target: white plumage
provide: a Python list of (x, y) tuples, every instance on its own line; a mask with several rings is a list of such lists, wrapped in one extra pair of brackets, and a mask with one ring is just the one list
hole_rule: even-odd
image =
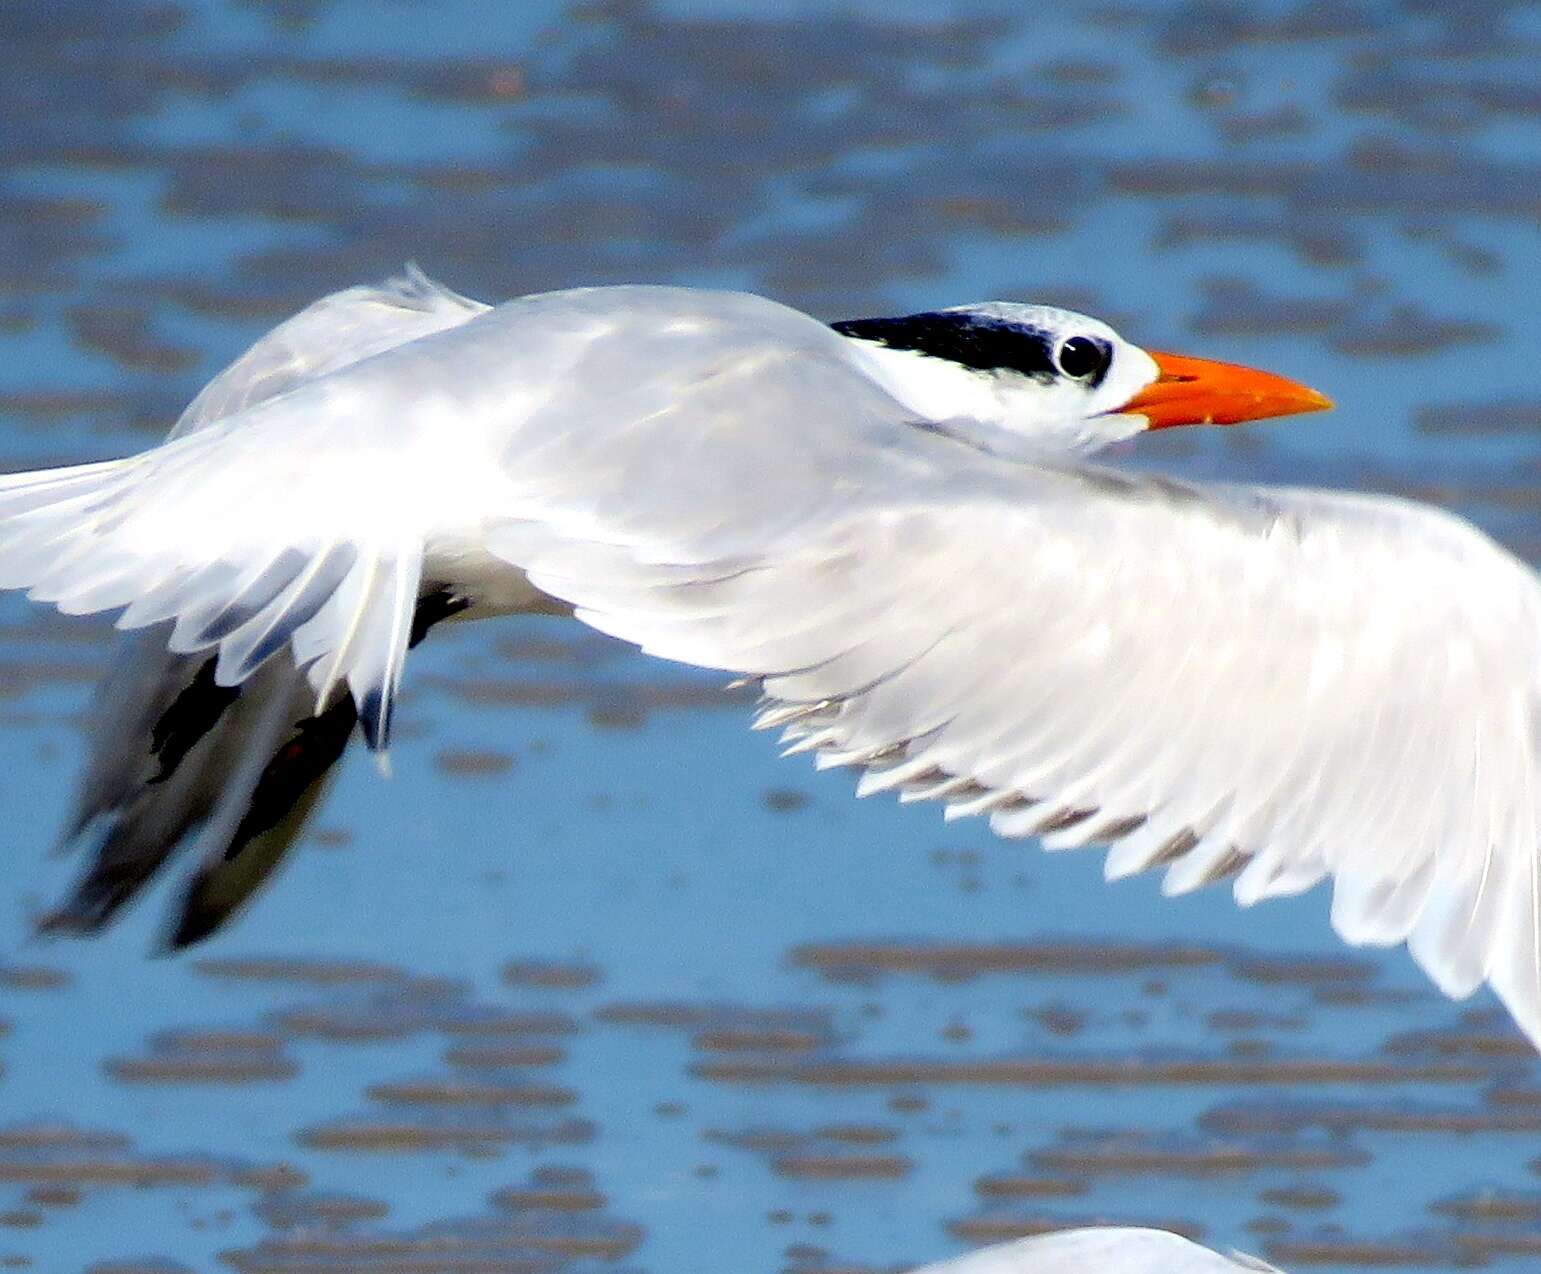
[[(858, 789), (929, 798), (1055, 848), (1107, 842), (1109, 877), (1161, 865), (1171, 894), (1232, 874), (1241, 904), (1334, 880), (1333, 923), (1350, 943), (1401, 943), (1452, 996), (1490, 981), (1532, 1039), (1541, 1039), (1535, 743), (1541, 699), (1541, 591), (1529, 569), (1460, 518), (1396, 499), (1325, 492), (1196, 486), (1097, 467), (1083, 453), (1147, 427), (1140, 412), (1164, 363), (1084, 317), (1039, 308), (999, 306), (925, 316), (933, 328), (986, 323), (991, 341), (1015, 324), (1057, 359), (1069, 332), (1098, 341), (1107, 358), (1097, 377), (985, 368), (973, 344), (951, 361), (893, 339), (860, 339), (758, 297), (668, 288), (589, 289), (527, 297), (489, 310), (416, 276), (327, 298), (273, 332), (201, 393), (167, 444), (127, 460), (0, 479), (0, 582), (71, 611), (123, 609), (119, 625), (169, 624), (172, 651), (216, 659), (215, 681), (236, 686), (276, 655), (306, 677), (317, 713), (349, 687), (372, 745), (383, 747), (419, 598), (446, 589), (485, 612), (572, 608), (579, 619), (660, 655), (758, 679), (791, 748), (864, 769)], [(106, 781), (98, 757), (83, 819), (121, 804), (129, 779)], [(166, 656), (140, 642), (141, 702), (155, 701)]]

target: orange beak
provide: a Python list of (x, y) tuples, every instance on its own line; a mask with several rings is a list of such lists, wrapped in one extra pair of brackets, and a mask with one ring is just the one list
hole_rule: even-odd
[(1329, 398), (1301, 384), (1272, 374), (1233, 364), (1152, 351), (1159, 373), (1158, 379), (1131, 399), (1119, 412), (1146, 416), (1152, 429), (1194, 424), (1228, 424), (1328, 409), (1334, 405)]

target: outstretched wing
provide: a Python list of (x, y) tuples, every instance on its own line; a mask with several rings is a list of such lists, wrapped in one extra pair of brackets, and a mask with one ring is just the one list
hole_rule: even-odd
[[(409, 264), (403, 274), (376, 285), (358, 286), (324, 296), (267, 333), (209, 382), (184, 411), (169, 436), (174, 439), (197, 431), (312, 379), (426, 335), (458, 325), (486, 311), (486, 305), (453, 293)], [(202, 667), (202, 659), (168, 650), (169, 627), (126, 632), (97, 692), (92, 744), (65, 837), (73, 837), (97, 816), (125, 805), (157, 771), (154, 726)], [(165, 830), (157, 828), (131, 840), (166, 841)], [(211, 786), (223, 789), (223, 776)]]
[[(178, 434), (160, 447), (119, 461), (0, 477), (0, 588), (21, 588), (71, 614), (118, 609), (121, 628), (171, 624), (168, 646), (177, 654), (217, 648), (216, 683), (237, 685), (287, 645), (308, 672), (322, 704), (343, 681), (351, 688), (368, 742), (383, 746), (427, 554), (438, 552), (442, 583), (491, 567), (480, 541), (487, 522), (530, 507), (552, 508), (575, 479), (590, 504), (661, 474), (686, 475), (703, 493), (729, 482), (745, 489), (755, 476), (754, 453), (740, 454), (737, 468), (691, 470), (690, 455), (724, 455), (719, 443), (737, 429), (732, 412), (693, 436), (674, 427), (707, 421), (701, 410), (676, 415), (678, 406), (750, 398), (795, 419), (802, 391), (765, 369), (801, 371), (859, 418), (862, 397), (890, 403), (849, 361), (847, 341), (811, 319), (759, 298), (667, 288), (594, 289), (525, 298), (488, 311), (409, 279), (399, 286), (344, 294), (322, 301), (266, 338), (198, 399)], [(677, 516), (692, 519), (690, 489), (668, 490)], [(798, 464), (811, 474), (820, 452), (798, 451)], [(823, 451), (839, 456), (846, 444), (838, 431)], [(521, 581), (492, 581), (517, 595)], [(766, 519), (744, 518), (757, 533)]]
[[(383, 746), (417, 596), (425, 534), (440, 511), (412, 447), (427, 451), (432, 412), (418, 412), (407, 427), (380, 416), (392, 406), (390, 374), (372, 379), (373, 395), (326, 378), (374, 356), (463, 324), (488, 310), (411, 270), (400, 278), (327, 296), (275, 329), (211, 382), (188, 408), (165, 445), (121, 461), (0, 477), (0, 587), (28, 587), (31, 596), (74, 614), (121, 608), (120, 628), (171, 625), (164, 642), (177, 655), (218, 647), (218, 683), (235, 686), (292, 642), (321, 699), (343, 679), (352, 687), (370, 744)], [(79, 822), (99, 810), (121, 778), (107, 760), (89, 772)]]
[[(194, 941), (220, 922), (275, 866), (358, 718), (371, 747), (386, 746), (394, 693), (411, 639), (471, 596), (491, 607), (523, 605), (530, 592), (520, 573), (491, 559), (480, 541), (488, 521), (559, 496), (576, 476), (585, 498), (615, 507), (612, 493), (686, 468), (693, 450), (750, 423), (797, 417), (798, 396), (779, 372), (807, 364), (807, 384), (830, 385), (854, 420), (864, 399), (890, 404), (847, 360), (848, 343), (813, 320), (758, 298), (675, 289), (598, 289), (525, 298), (491, 311), (413, 277), (324, 299), (264, 338), (199, 396), (167, 444), (123, 461), (0, 478), (0, 582), (72, 612), (118, 609), (120, 627), (148, 629), (106, 684), (102, 715), (104, 745), (90, 763), (70, 832), (104, 820), (90, 869), (47, 926), (74, 931), (98, 929), (195, 825), (205, 823), (203, 864), (172, 940)], [(770, 407), (770, 416), (717, 415), (701, 438), (674, 430), (673, 406), (725, 400)], [(755, 476), (752, 455), (748, 467), (696, 471), (702, 492)], [(798, 448), (805, 466), (845, 451), (838, 428), (822, 449)], [(690, 498), (674, 485), (677, 515), (691, 520)], [(351, 689), (352, 704), (330, 693), (339, 682)], [(766, 521), (739, 507), (756, 534)], [(420, 580), (436, 586), (424, 611)]]
[(296, 386), (424, 336), (455, 327), (488, 310), (489, 306), (458, 294), (431, 279), (410, 263), (401, 275), (373, 285), (356, 286), (324, 296), (268, 332), (202, 389), (181, 415), (170, 436), (177, 438), (286, 392)]
[[(89, 866), (66, 899), (40, 922), (50, 931), (91, 932), (105, 924), (198, 826), (203, 864), (168, 938), (175, 946), (196, 939), (220, 925), (280, 860), (321, 791), (328, 766), (339, 756), (354, 722), (353, 704), (344, 698), (314, 717), (315, 692), (288, 656), (277, 659), (239, 687), (214, 685), (214, 657), (206, 652), (180, 653), (167, 648), (174, 622), (123, 633), (96, 696), (88, 753), (64, 839), (69, 842), (93, 826)], [(267, 334), (210, 382), (181, 416), (171, 438), (191, 435), (325, 374), (476, 317), (488, 308), (444, 289), (410, 266), (402, 277), (325, 296)]]
[(859, 789), (947, 801), (950, 814), (986, 813), (1003, 836), (1041, 836), (1048, 847), (1109, 843), (1108, 876), (1164, 865), (1170, 894), (1232, 874), (1241, 904), (1334, 880), (1333, 924), (1350, 943), (1409, 943), (1414, 955), (1446, 993), (1463, 996), (1488, 979), (1533, 1039), (1541, 1041), (1535, 755), (1541, 662), (1541, 591), (1529, 570), (1461, 519), (1401, 501), (1302, 491), (1205, 490), (1090, 468), (995, 464), (960, 461), (951, 480), (861, 482), (859, 458), (805, 519), (733, 554), (706, 560), (688, 540), (573, 537), (551, 518), (507, 525), (495, 546), (589, 623), (657, 654), (759, 678), (769, 702), (759, 724), (784, 727), (793, 751), (816, 751), (821, 764), (864, 767)]

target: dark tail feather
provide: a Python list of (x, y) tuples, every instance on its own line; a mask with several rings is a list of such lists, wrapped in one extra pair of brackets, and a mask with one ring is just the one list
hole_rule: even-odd
[[(67, 839), (74, 839), (99, 819), (104, 821), (87, 869), (64, 904), (38, 922), (40, 931), (83, 935), (99, 931), (148, 881), (195, 829), (201, 827), (202, 860), (181, 901), (167, 940), (171, 950), (194, 944), (220, 928), (274, 871), (299, 835), (325, 790), (326, 779), (345, 750), (359, 715), (346, 693), (315, 714), (313, 690), (289, 657), (273, 659), (237, 688), (216, 685), (213, 659), (165, 651), (164, 632), (152, 631), (127, 639), (99, 694), (88, 761)], [(434, 624), (463, 610), (468, 602), (442, 590), (420, 599), (411, 634), (414, 647)]]

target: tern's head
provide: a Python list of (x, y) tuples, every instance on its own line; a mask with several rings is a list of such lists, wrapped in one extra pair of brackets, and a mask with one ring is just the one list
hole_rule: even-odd
[(1087, 450), (1145, 430), (1187, 424), (1226, 424), (1324, 409), (1332, 405), (1322, 394), (1281, 377), (1236, 365), (1143, 350), (1095, 319), (1058, 308), (1005, 302), (990, 302), (898, 317), (848, 320), (832, 326), (858, 343), (878, 379), (899, 399), (934, 421), (968, 417), (1050, 446)]

